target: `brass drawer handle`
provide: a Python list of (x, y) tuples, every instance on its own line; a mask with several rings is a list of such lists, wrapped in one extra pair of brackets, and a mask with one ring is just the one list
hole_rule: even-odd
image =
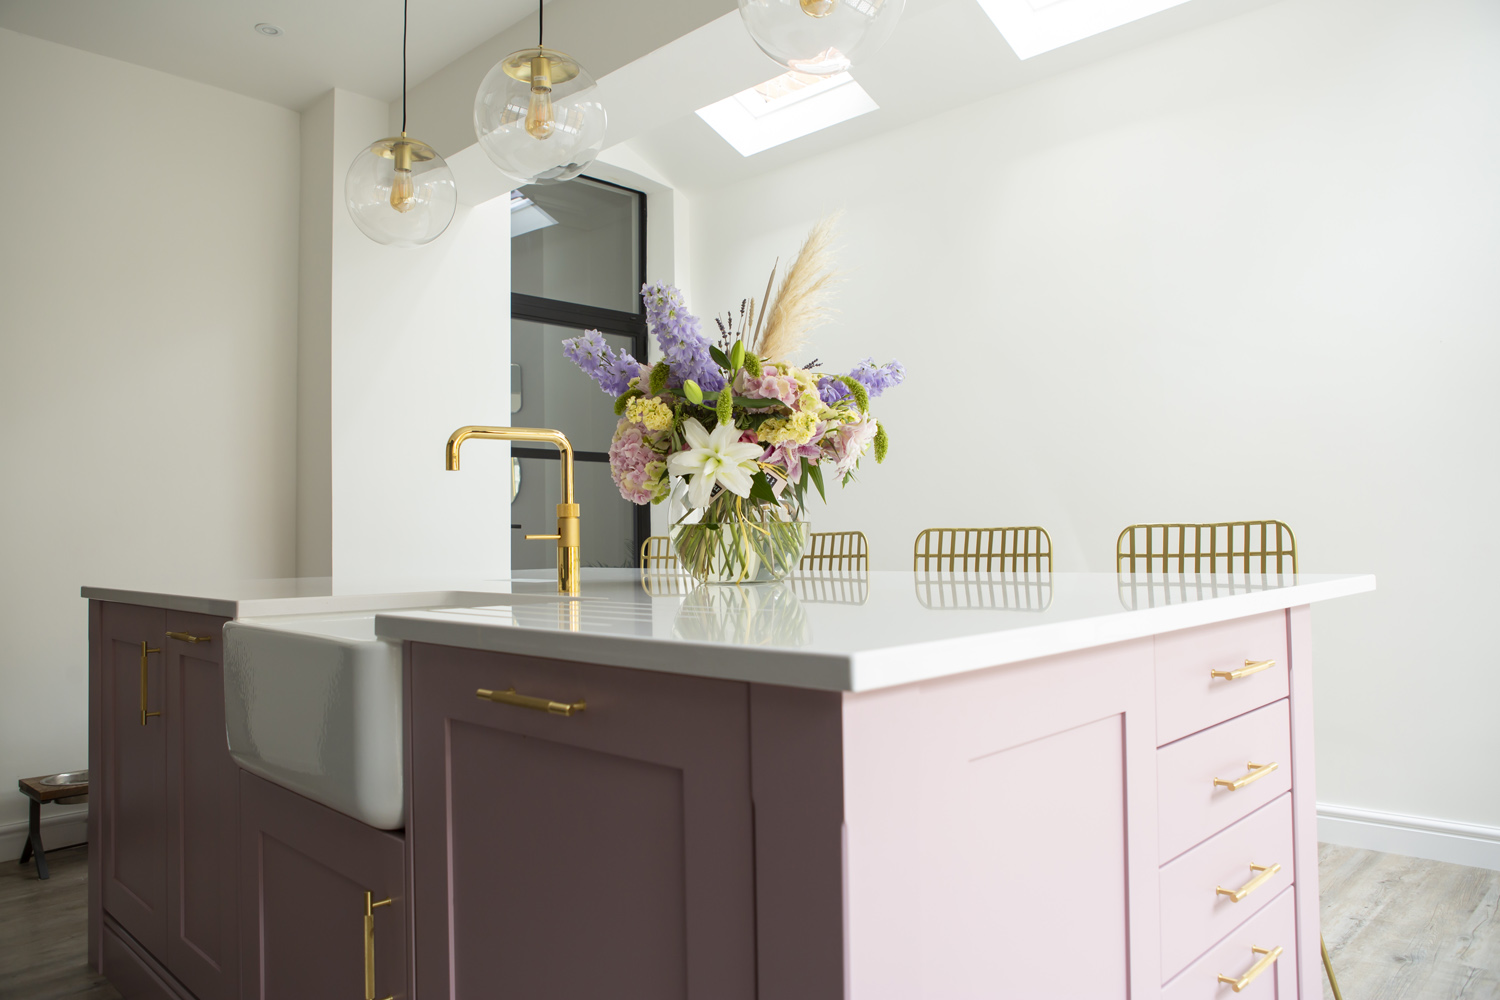
[(168, 631), (166, 634), (167, 638), (194, 644), (212, 642), (212, 636), (200, 636), (184, 632), (180, 632)]
[(1263, 948), (1252, 946), (1252, 953), (1263, 956), (1241, 977), (1235, 978), (1222, 974), (1218, 974), (1218, 982), (1230, 985), (1233, 992), (1238, 993), (1244, 989), (1267, 969), (1274, 965), (1283, 952), (1283, 948), (1279, 946), (1269, 950)]
[(1253, 762), (1247, 762), (1248, 773), (1236, 779), (1213, 778), (1214, 787), (1223, 787), (1231, 791), (1240, 789), (1256, 781), (1279, 768), (1279, 764), (1275, 761), (1265, 764), (1257, 764)]
[[(367, 891), (363, 894), (365, 898), (364, 917), (364, 957), (365, 985), (364, 996), (365, 1000), (375, 1000), (375, 964), (374, 941), (374, 920), (373, 909), (390, 905), (394, 902), (389, 898), (379, 901), (372, 901), (372, 893)], [(393, 1000), (393, 996), (384, 999)]]
[(147, 726), (149, 717), (160, 717), (161, 712), (147, 712), (148, 688), (148, 655), (161, 652), (159, 648), (150, 648), (145, 640), (141, 644), (140, 667), (140, 704), (141, 726)]
[(1256, 661), (1245, 659), (1243, 667), (1233, 670), (1211, 670), (1211, 677), (1232, 681), (1261, 672), (1275, 666), (1276, 660), (1272, 659)]
[(517, 694), (512, 687), (504, 691), (494, 691), (487, 689), (478, 689), (476, 694), (481, 699), (566, 717), (583, 712), (586, 708), (586, 702), (582, 700), (570, 703), (553, 701), (549, 699)]
[(1228, 896), (1232, 902), (1237, 903), (1264, 884), (1281, 870), (1281, 866), (1278, 862), (1268, 866), (1250, 864), (1250, 869), (1257, 874), (1238, 889), (1227, 889), (1221, 886), (1216, 887), (1216, 894)]

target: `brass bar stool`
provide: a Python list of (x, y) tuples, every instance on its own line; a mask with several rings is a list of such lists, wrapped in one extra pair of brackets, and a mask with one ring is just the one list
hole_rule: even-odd
[(674, 572), (679, 568), (678, 558), (672, 550), (668, 536), (650, 536), (643, 542), (640, 552), (640, 566), (643, 571)]
[[(1237, 561), (1242, 573), (1297, 573), (1297, 547), (1294, 533), (1288, 525), (1278, 520), (1233, 522), (1133, 524), (1123, 529), (1117, 539), (1116, 554), (1117, 572), (1137, 572), (1137, 563), (1143, 562), (1145, 571), (1215, 573), (1221, 562), (1229, 573), (1235, 572)], [(1320, 946), (1323, 965), (1336, 1000), (1343, 1000), (1325, 943), (1320, 932)]]
[(869, 548), (866, 536), (859, 531), (812, 533), (809, 537), (809, 547), (799, 564), (799, 570), (867, 571), (869, 566)]
[(984, 528), (929, 528), (919, 533), (914, 542), (913, 570), (965, 571), (974, 570), (1012, 572), (1053, 571), (1052, 546), (1049, 533), (1039, 525)]

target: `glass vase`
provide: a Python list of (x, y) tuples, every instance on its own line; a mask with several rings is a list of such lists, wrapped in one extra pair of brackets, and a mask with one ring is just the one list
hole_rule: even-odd
[(697, 521), (681, 520), (669, 529), (672, 545), (683, 571), (701, 584), (742, 584), (784, 580), (799, 565), (808, 539), (808, 522), (792, 519), (780, 505), (732, 505), (711, 505)]

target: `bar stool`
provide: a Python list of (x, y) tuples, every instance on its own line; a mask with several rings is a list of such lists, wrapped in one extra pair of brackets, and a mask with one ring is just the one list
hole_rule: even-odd
[(49, 878), (40, 828), (40, 807), (45, 803), (73, 804), (87, 801), (89, 775), (87, 769), (17, 780), (19, 789), (30, 800), (28, 837), (18, 862), (24, 865), (34, 854), (39, 879), (45, 880)]
[(1053, 572), (1052, 544), (1049, 533), (1039, 525), (983, 528), (928, 528), (919, 533), (914, 543), (913, 570), (961, 571)]

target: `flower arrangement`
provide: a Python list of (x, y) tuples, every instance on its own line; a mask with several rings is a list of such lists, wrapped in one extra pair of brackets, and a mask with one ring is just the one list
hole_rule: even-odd
[[(862, 457), (873, 450), (876, 462), (884, 462), (889, 444), (885, 430), (870, 413), (870, 400), (904, 379), (904, 368), (895, 360), (880, 366), (867, 357), (846, 374), (822, 374), (817, 361), (798, 367), (792, 360), (810, 330), (827, 316), (823, 300), (835, 276), (831, 268), (832, 221), (824, 220), (812, 229), (770, 304), (757, 311), (753, 298), (742, 302), (738, 313), (716, 321), (720, 335), (715, 343), (705, 336), (676, 288), (659, 282), (642, 288), (647, 324), (661, 348), (662, 359), (651, 366), (608, 347), (597, 330), (563, 342), (565, 354), (615, 399), (615, 411), (620, 417), (609, 451), (612, 475), (623, 497), (638, 504), (659, 503), (676, 492), (690, 512), (672, 528), (679, 559), (698, 579), (748, 580), (783, 576), (800, 558), (807, 531), (801, 515), (809, 483), (826, 499), (823, 466), (831, 466), (832, 477), (848, 485)], [(766, 299), (776, 278), (773, 266)]]

